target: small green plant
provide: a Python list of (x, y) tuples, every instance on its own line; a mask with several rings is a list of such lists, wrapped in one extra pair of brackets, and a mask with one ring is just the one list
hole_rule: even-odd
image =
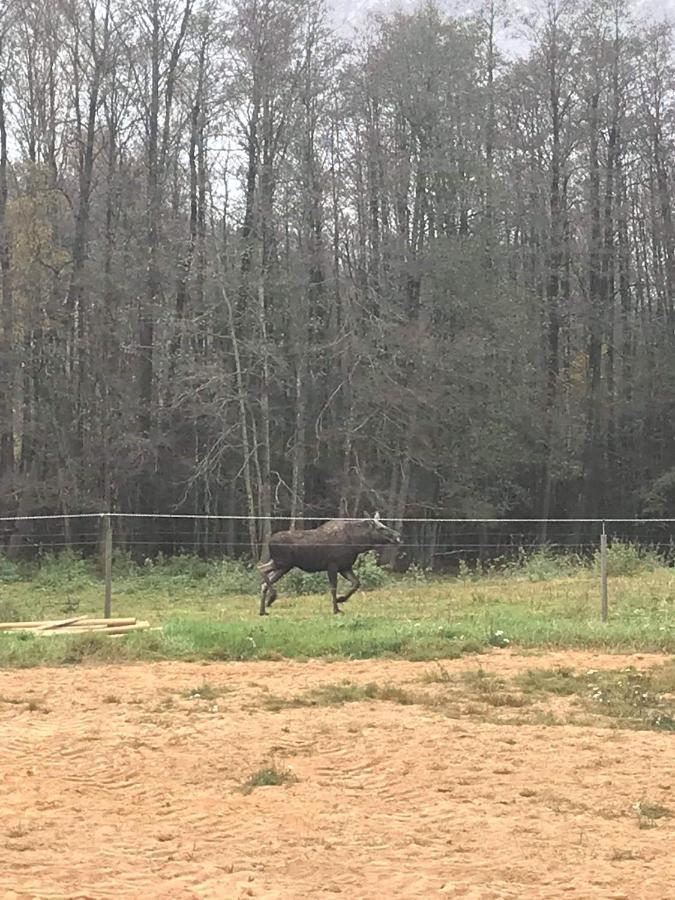
[(434, 668), (426, 671), (421, 677), (420, 680), (425, 683), (432, 684), (434, 683), (449, 684), (453, 683), (455, 679), (442, 664), (436, 663)]
[(487, 643), (491, 646), (498, 648), (506, 648), (510, 643), (510, 641), (503, 631), (498, 629), (499, 630), (490, 631), (487, 636)]
[(279, 786), (297, 783), (298, 779), (288, 768), (280, 769), (273, 766), (269, 766), (260, 769), (250, 775), (242, 785), (242, 792), (246, 794), (250, 793), (256, 788), (264, 786)]
[(409, 580), (416, 584), (425, 584), (430, 578), (432, 574), (430, 569), (425, 568), (417, 563), (413, 562), (408, 568), (405, 574), (407, 580)]

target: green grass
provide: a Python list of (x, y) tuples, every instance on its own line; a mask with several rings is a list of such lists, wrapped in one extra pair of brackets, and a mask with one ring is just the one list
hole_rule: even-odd
[[(189, 556), (156, 563), (146, 571), (118, 559), (113, 588), (113, 615), (138, 617), (162, 628), (113, 638), (95, 634), (37, 638), (29, 634), (0, 634), (0, 666), (60, 665), (87, 661), (126, 661), (148, 659), (257, 659), (327, 657), (396, 657), (429, 661), (499, 647), (526, 649), (578, 648), (675, 653), (675, 569), (661, 566), (609, 578), (610, 621), (603, 624), (599, 619), (599, 582), (591, 567), (581, 566), (555, 578), (539, 558), (535, 566), (477, 577), (387, 577), (386, 584), (358, 593), (344, 608), (344, 616), (333, 617), (327, 589), (315, 594), (296, 596), (285, 579), (279, 583), (279, 598), (266, 619), (258, 618), (258, 576), (241, 563), (206, 564)], [(93, 563), (54, 556), (39, 569), (6, 568), (0, 587), (0, 619), (16, 620), (56, 618), (68, 615), (102, 615), (103, 585)], [(544, 580), (532, 580), (537, 569)]]

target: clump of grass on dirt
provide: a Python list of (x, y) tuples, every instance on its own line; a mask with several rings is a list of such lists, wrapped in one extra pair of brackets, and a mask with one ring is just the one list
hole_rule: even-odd
[(206, 681), (197, 687), (187, 690), (182, 694), (186, 699), (197, 700), (203, 700), (212, 701), (217, 699), (227, 693), (228, 689), (224, 687), (215, 686)]
[(672, 818), (673, 812), (670, 808), (658, 803), (654, 803), (643, 800), (635, 804), (633, 808), (638, 818), (638, 827), (641, 829), (653, 828), (657, 826), (658, 820), (665, 818)]
[(296, 775), (286, 768), (281, 769), (274, 766), (269, 766), (260, 769), (250, 775), (243, 784), (241, 788), (242, 792), (246, 794), (250, 793), (256, 788), (263, 786), (279, 786), (297, 783), (298, 779)]
[(493, 707), (524, 707), (531, 701), (521, 694), (513, 691), (505, 679), (480, 670), (465, 672), (462, 677), (464, 683), (480, 700)]
[(561, 696), (573, 696), (580, 707), (591, 713), (610, 718), (622, 727), (671, 732), (675, 732), (675, 662), (671, 661), (658, 668), (642, 671), (631, 668), (620, 670), (589, 670), (578, 675), (568, 669), (533, 669), (516, 677), (515, 685), (527, 695), (555, 694)]
[(338, 683), (328, 683), (317, 686), (304, 693), (288, 699), (277, 697), (273, 695), (265, 698), (264, 703), (265, 707), (277, 711), (288, 708), (301, 707), (331, 706), (354, 702), (363, 702), (369, 700), (389, 701), (403, 705), (411, 705), (421, 701), (418, 696), (395, 685), (388, 684), (381, 686), (373, 682), (361, 685), (346, 680)]

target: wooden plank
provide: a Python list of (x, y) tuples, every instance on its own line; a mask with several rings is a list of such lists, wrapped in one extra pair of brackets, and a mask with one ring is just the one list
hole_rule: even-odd
[(78, 628), (83, 629), (90, 625), (113, 626), (122, 626), (133, 625), (137, 623), (137, 618), (131, 617), (109, 619), (99, 618), (89, 618), (83, 616), (60, 620), (43, 620), (12, 622), (0, 622), (0, 631), (29, 630), (41, 631), (56, 630), (62, 630), (66, 627)]
[(111, 635), (124, 634), (147, 629), (149, 626), (149, 622), (139, 622), (133, 625), (123, 626), (114, 626), (105, 629), (105, 633)]
[(67, 634), (81, 634), (100, 631), (103, 632), (107, 630), (105, 625), (99, 625), (95, 626), (68, 626), (61, 628), (44, 630), (36, 629), (34, 633), (40, 636), (49, 636)]
[(114, 626), (108, 627), (104, 625), (78, 626), (66, 627), (56, 630), (37, 631), (36, 633), (41, 637), (62, 634), (78, 634), (91, 633), (111, 635), (115, 635), (124, 634), (145, 629), (149, 627), (149, 623), (145, 622), (138, 622), (132, 625)]
[(86, 616), (80, 616), (67, 619), (43, 623), (37, 630), (41, 631), (61, 628), (67, 626), (73, 625), (74, 623), (86, 620)]
[(9, 622), (0, 623), (0, 631), (19, 630), (34, 630), (49, 623), (44, 620), (37, 621)]

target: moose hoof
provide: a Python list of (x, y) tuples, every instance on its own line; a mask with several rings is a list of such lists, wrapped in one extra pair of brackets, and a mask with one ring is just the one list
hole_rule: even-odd
[(336, 598), (336, 603), (341, 604), (347, 601), (349, 599), (345, 596), (341, 596)]
[(261, 609), (259, 613), (260, 616), (267, 616), (268, 614), (266, 610), (265, 609)]

